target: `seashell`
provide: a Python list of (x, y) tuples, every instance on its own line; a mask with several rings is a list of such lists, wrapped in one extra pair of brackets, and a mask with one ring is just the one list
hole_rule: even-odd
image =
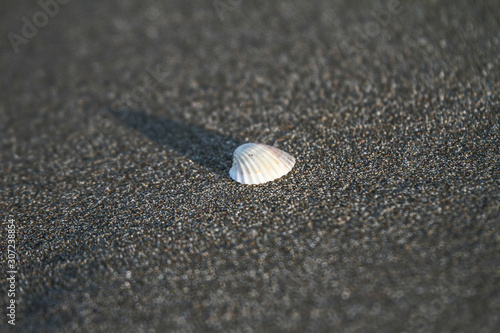
[(281, 150), (268, 145), (257, 143), (247, 143), (240, 146), (234, 151), (233, 158), (233, 164), (229, 172), (231, 178), (240, 183), (245, 184), (262, 184), (279, 178), (287, 174), (293, 167), (295, 163), (295, 158), (289, 154)]

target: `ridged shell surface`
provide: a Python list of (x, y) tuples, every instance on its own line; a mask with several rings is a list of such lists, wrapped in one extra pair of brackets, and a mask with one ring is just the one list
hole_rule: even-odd
[(289, 154), (281, 150), (268, 145), (256, 143), (247, 143), (238, 147), (235, 151), (233, 157), (233, 165), (229, 172), (232, 179), (240, 183), (254, 185), (268, 182), (281, 177), (288, 173), (293, 167), (295, 163), (295, 158)]

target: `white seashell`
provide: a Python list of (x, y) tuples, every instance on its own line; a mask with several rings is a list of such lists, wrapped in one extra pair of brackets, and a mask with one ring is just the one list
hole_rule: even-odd
[(229, 172), (231, 178), (240, 183), (245, 184), (259, 184), (271, 181), (280, 178), (289, 172), (293, 167), (295, 163), (295, 158), (289, 154), (279, 149), (264, 144), (254, 143), (247, 143), (240, 146), (234, 151), (233, 158), (233, 165)]

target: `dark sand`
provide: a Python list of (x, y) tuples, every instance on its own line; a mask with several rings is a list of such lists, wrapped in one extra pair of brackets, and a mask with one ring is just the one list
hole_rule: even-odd
[[(33, 1), (1, 1), (0, 208), (2, 216), (2, 309), (0, 331), (7, 331), (6, 261), (7, 223), (10, 217), (16, 225), (18, 258), (16, 328), (23, 332), (190, 332), (223, 331), (254, 332), (495, 332), (500, 326), (500, 126), (500, 15), (498, 1), (403, 1), (393, 9), (388, 1), (113, 1), (70, 1), (15, 52), (6, 36), (10, 31), (22, 36), (23, 16), (30, 20), (42, 8)], [(294, 154), (298, 162), (291, 173), (277, 181), (260, 186), (243, 186), (228, 178), (232, 151), (242, 142), (264, 142)]]

